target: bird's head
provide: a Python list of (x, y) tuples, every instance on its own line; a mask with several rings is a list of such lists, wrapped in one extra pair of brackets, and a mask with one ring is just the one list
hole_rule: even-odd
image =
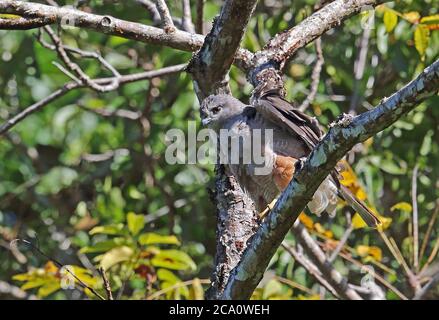
[(201, 105), (201, 110), (200, 108), (202, 122), (203, 126), (208, 126), (215, 129), (218, 129), (222, 127), (226, 121), (242, 113), (246, 105), (237, 99), (229, 95), (223, 94), (217, 95), (211, 95), (204, 99)]

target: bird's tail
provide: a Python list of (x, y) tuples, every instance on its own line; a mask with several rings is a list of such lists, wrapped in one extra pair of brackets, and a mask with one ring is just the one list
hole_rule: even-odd
[(338, 191), (339, 189), (339, 195), (342, 199), (346, 201), (348, 205), (352, 207), (361, 217), (368, 226), (373, 228), (377, 228), (381, 223), (378, 217), (366, 206), (363, 201), (359, 200), (346, 186), (340, 185)]

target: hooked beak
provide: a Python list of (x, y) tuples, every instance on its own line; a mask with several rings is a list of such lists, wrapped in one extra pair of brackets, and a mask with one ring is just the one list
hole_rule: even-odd
[(213, 121), (212, 120), (211, 118), (203, 118), (201, 122), (203, 126), (206, 126)]

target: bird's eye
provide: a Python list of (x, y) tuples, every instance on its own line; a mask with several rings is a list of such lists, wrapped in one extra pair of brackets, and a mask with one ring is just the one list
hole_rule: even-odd
[(217, 114), (221, 109), (221, 107), (219, 106), (217, 106), (213, 108), (212, 109), (211, 111), (214, 113), (212, 114)]

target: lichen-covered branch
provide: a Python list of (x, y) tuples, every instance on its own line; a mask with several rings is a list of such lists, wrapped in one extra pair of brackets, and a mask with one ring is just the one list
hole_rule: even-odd
[[(10, 0), (2, 0), (0, 3), (0, 13), (6, 13), (20, 15), (24, 19), (35, 21), (35, 19), (42, 19), (47, 22), (54, 23), (59, 23), (77, 27), (90, 29), (97, 32), (121, 37), (150, 44), (165, 46), (185, 51), (193, 52), (201, 48), (204, 42), (204, 36), (179, 30), (174, 32), (168, 33), (163, 29), (149, 26), (139, 23), (123, 20), (110, 16), (97, 15), (66, 7), (58, 7), (46, 5), (38, 3)], [(248, 50), (240, 49), (236, 52), (235, 63), (242, 68), (246, 66), (245, 62), (251, 61), (253, 55)], [(12, 28), (8, 21), (8, 29)], [(27, 26), (32, 27), (32, 23)], [(38, 23), (35, 28), (40, 26)], [(2, 28), (0, 22), (0, 30)]]
[[(255, 232), (257, 225), (257, 218), (253, 202), (243, 191), (231, 173), (222, 165), (216, 165), (216, 179), (214, 200), (217, 207), (217, 250), (215, 258), (215, 267), (212, 277), (211, 286), (206, 293), (206, 299), (219, 299), (227, 282), (230, 272), (237, 264), (248, 240)], [(227, 82), (228, 73), (237, 53), (248, 22), (255, 8), (257, 0), (228, 0), (223, 4), (220, 14), (215, 20), (212, 28), (199, 52), (193, 58), (189, 64), (188, 70), (193, 76), (195, 90), (200, 101), (210, 94), (215, 93), (229, 93), (228, 80)], [(243, 65), (249, 63), (252, 59), (241, 59)], [(248, 52), (247, 57), (253, 57)]]
[(256, 54), (256, 64), (260, 66), (265, 63), (270, 62), (277, 64), (281, 69), (285, 63), (298, 49), (302, 48), (316, 39), (329, 30), (340, 24), (343, 20), (354, 14), (366, 9), (371, 9), (382, 2), (382, 0), (335, 0), (314, 13), (293, 28), (280, 33), (270, 40), (263, 50)]
[(50, 24), (54, 23), (56, 20), (50, 17), (35, 18), (31, 18), (27, 19), (22, 17), (15, 18), (0, 18), (0, 29), (9, 30), (25, 30), (37, 28)]
[(280, 197), (274, 208), (266, 218), (247, 246), (238, 265), (232, 272), (222, 297), (224, 299), (248, 299), (261, 279), (268, 263), (301, 212), (310, 200), (317, 188), (339, 161), (354, 145), (367, 139), (391, 125), (426, 99), (439, 91), (439, 60), (428, 67), (415, 79), (399, 90), (390, 97), (384, 100), (374, 109), (354, 117), (345, 115), (334, 124), (326, 135), (309, 156)]
[[(197, 94), (201, 100), (208, 95), (212, 93), (229, 93), (227, 81), (228, 72), (234, 60), (249, 20), (256, 6), (257, 0), (226, 0), (222, 8), (220, 14), (215, 20), (212, 29), (206, 37), (205, 41), (201, 49), (194, 57), (189, 65), (188, 70), (193, 76), (196, 86)], [(248, 60), (243, 63), (251, 62)]]

